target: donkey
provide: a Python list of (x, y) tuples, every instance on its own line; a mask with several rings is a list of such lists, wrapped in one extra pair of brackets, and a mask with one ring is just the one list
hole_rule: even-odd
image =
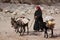
[[(11, 22), (12, 26), (16, 29), (14, 30), (20, 33), (20, 35), (21, 35), (25, 33), (25, 27), (27, 27), (27, 34), (29, 34), (29, 32), (28, 23), (24, 24), (21, 20), (16, 21), (15, 18), (11, 18)], [(29, 20), (31, 19), (26, 19)]]
[(51, 30), (51, 37), (53, 37), (53, 33), (54, 25), (56, 24), (49, 24), (45, 22), (43, 24), (45, 30), (44, 31), (44, 37), (47, 38), (48, 38), (48, 32), (46, 31)]

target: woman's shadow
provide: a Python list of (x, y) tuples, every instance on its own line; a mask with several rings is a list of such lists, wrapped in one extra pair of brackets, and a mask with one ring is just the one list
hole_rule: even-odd
[(42, 35), (42, 32), (40, 32), (30, 31), (28, 35), (26, 33), (28, 32), (24, 33), (23, 37), (24, 36), (38, 36)]

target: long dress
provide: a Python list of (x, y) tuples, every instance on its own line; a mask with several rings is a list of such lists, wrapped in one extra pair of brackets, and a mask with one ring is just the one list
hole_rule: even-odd
[(38, 30), (42, 27), (40, 26), (39, 26), (42, 22), (43, 24), (42, 12), (41, 10), (37, 10), (34, 15), (34, 17), (37, 16), (37, 18), (35, 18), (35, 21), (33, 29), (36, 31), (40, 31)]

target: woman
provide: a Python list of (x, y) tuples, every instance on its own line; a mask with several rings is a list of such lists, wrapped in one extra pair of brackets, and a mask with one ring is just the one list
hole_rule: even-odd
[(42, 23), (43, 23), (42, 12), (39, 6), (36, 7), (37, 11), (36, 9), (34, 16), (35, 20), (34, 28), (32, 28), (36, 31), (39, 31), (40, 29), (43, 30)]

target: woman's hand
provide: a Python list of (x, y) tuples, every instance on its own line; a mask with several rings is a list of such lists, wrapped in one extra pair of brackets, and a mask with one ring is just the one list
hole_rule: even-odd
[(35, 20), (37, 17), (38, 16), (34, 16)]

